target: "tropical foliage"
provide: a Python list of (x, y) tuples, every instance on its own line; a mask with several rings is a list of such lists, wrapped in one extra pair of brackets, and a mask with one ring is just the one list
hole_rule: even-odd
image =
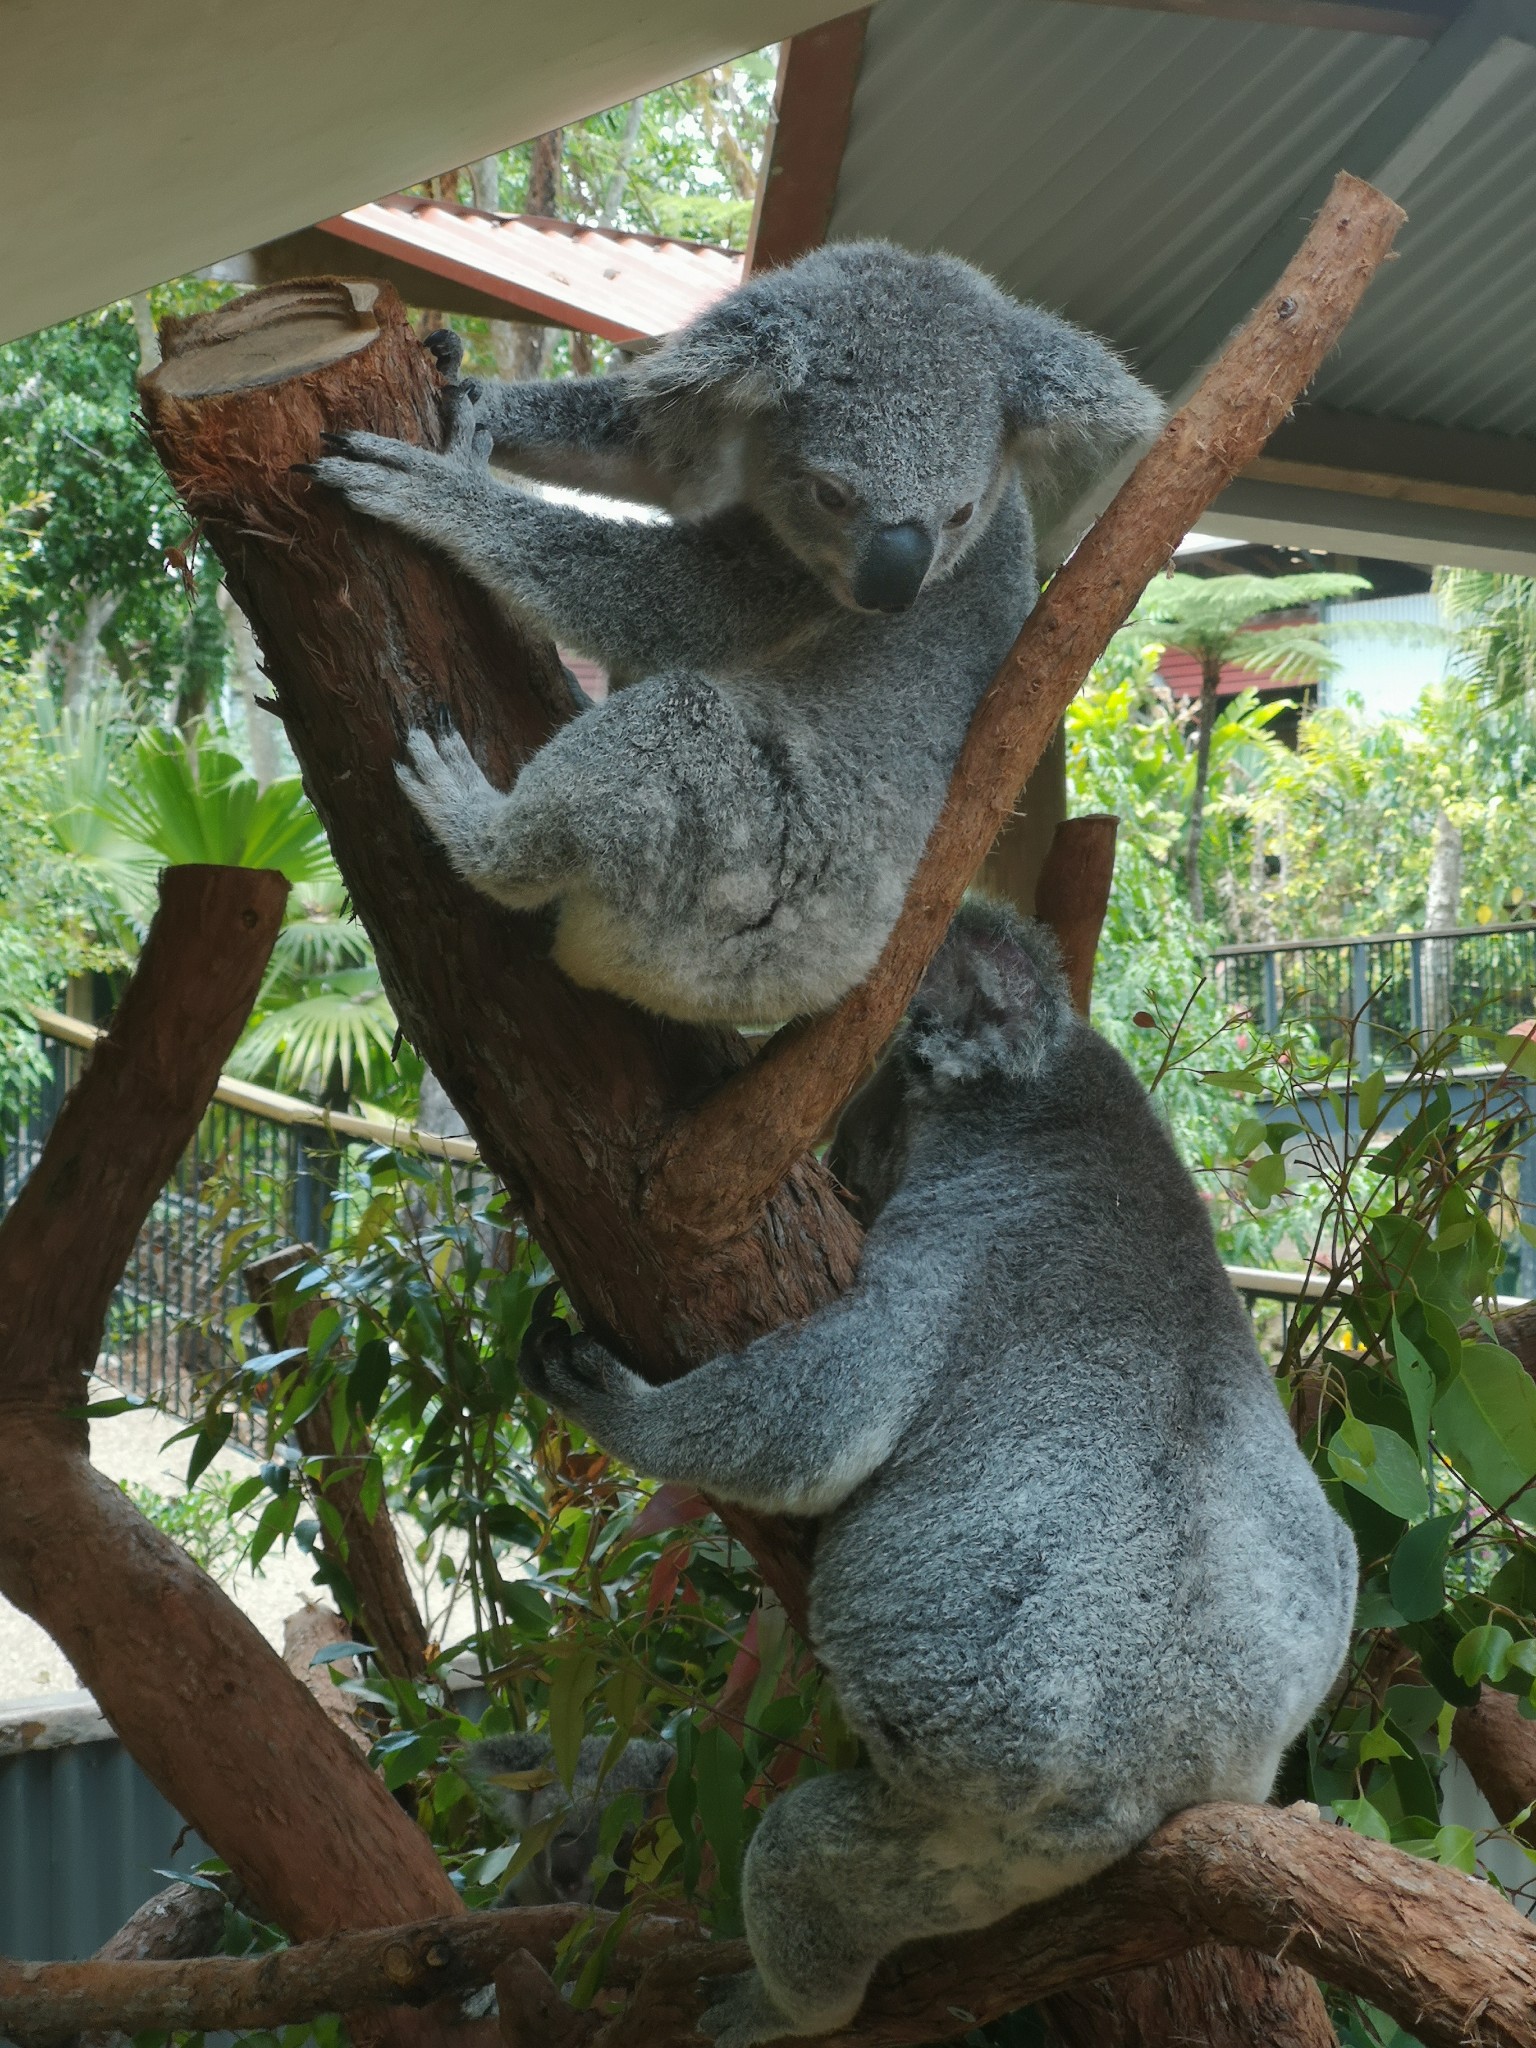
[(1320, 624), (1307, 622), (1256, 627), (1253, 621), (1351, 594), (1369, 587), (1360, 576), (1317, 573), (1264, 578), (1250, 575), (1197, 576), (1177, 573), (1155, 579), (1139, 602), (1125, 636), (1134, 644), (1179, 648), (1200, 662), (1202, 678), (1184, 860), (1187, 891), (1196, 918), (1205, 916), (1202, 868), (1203, 819), (1222, 668), (1230, 663), (1280, 682), (1316, 682), (1337, 666)]

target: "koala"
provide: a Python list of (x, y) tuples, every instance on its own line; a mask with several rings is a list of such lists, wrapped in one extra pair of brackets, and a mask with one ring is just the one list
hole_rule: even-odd
[(911, 1938), (975, 1928), (1089, 1878), (1136, 1847), (1165, 1817), (1198, 1801), (1266, 1799), (1283, 1755), (1325, 1695), (1346, 1654), (1358, 1575), (1352, 1540), (1301, 1453), (1218, 1255), (1202, 1201), (1137, 1080), (1119, 1054), (1073, 1013), (1050, 934), (993, 905), (971, 906), (956, 921), (876, 1075), (844, 1114), (832, 1158), (870, 1223), (856, 1285), (820, 1313), (657, 1388), (545, 1310), (525, 1352), (524, 1381), (635, 1469), (762, 1511), (820, 1518), (810, 1590), (810, 1637), (869, 1764), (806, 1781), (770, 1806), (752, 1839), (742, 1880), (745, 1923), (755, 1965), (700, 2022), (721, 2048), (838, 2030), (853, 2020), (875, 1962)]
[(613, 1800), (632, 1790), (647, 1799), (659, 1791), (675, 1759), (673, 1746), (661, 1740), (631, 1739), (600, 1781), (599, 1770), (608, 1746), (605, 1736), (584, 1738), (569, 1794), (554, 1768), (552, 1743), (544, 1734), (520, 1734), (477, 1741), (456, 1758), (456, 1767), (491, 1816), (517, 1836), (558, 1813), (563, 1817), (554, 1835), (502, 1893), (500, 1905), (531, 1905), (572, 1901), (617, 1907), (623, 1903), (623, 1878), (634, 1829), (624, 1832), (614, 1850), (615, 1870), (600, 1888), (594, 1885), (593, 1873), (604, 1811)]
[[(1013, 301), (964, 261), (873, 242), (826, 247), (727, 296), (649, 355), (606, 377), (518, 384), (450, 383), (443, 453), (360, 432), (333, 436), (309, 472), (352, 506), (446, 553), (533, 630), (607, 666), (616, 688), (606, 703), (571, 720), (524, 766), (512, 791), (492, 786), (460, 735), (409, 734), (401, 783), (460, 874), (514, 909), (555, 911), (554, 959), (575, 980), (685, 1021), (762, 1024), (830, 1008), (875, 965), (942, 802), (972, 711), (1037, 598), (1036, 523), (1051, 524), (1123, 450), (1157, 430), (1163, 408), (1106, 346), (1048, 313)], [(610, 518), (497, 480), (491, 456), (526, 477), (649, 502), (651, 521)], [(434, 352), (456, 377), (458, 343), (440, 335)]]

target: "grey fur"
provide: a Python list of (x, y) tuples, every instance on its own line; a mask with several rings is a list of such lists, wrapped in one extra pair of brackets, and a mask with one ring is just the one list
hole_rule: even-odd
[[(530, 1905), (571, 1901), (620, 1905), (632, 1829), (625, 1830), (615, 1848), (614, 1861), (620, 1883), (611, 1889), (596, 1883), (593, 1872), (604, 1813), (613, 1800), (633, 1790), (648, 1798), (658, 1792), (674, 1762), (675, 1750), (663, 1740), (634, 1739), (625, 1745), (606, 1774), (599, 1776), (608, 1738), (596, 1735), (583, 1739), (569, 1792), (554, 1769), (552, 1744), (547, 1734), (526, 1733), (484, 1739), (471, 1745), (454, 1760), (458, 1770), (487, 1811), (512, 1835), (520, 1836), (557, 1813), (562, 1816), (560, 1827), (503, 1892), (500, 1905)], [(508, 1785), (508, 1777), (526, 1782)]]
[(1325, 1694), (1347, 1650), (1357, 1571), (1352, 1542), (1301, 1454), (1217, 1254), (1201, 1199), (1125, 1061), (1072, 1012), (1052, 940), (993, 906), (963, 911), (875, 1079), (844, 1116), (835, 1153), (872, 1222), (855, 1288), (814, 1317), (656, 1389), (565, 1324), (540, 1329), (524, 1378), (637, 1470), (764, 1511), (823, 1516), (811, 1587), (812, 1639), (871, 1767), (817, 1777), (772, 1805), (753, 1839), (743, 1879), (746, 1925), (757, 1967), (705, 2019), (720, 2048), (842, 2028), (856, 2013), (873, 1963), (909, 1938), (985, 1925), (1016, 1907), (1083, 1881), (1133, 1848), (1168, 1814), (1201, 1800), (1265, 1800), (1281, 1758)]
[[(558, 732), (505, 794), (488, 782), (462, 740), (411, 734), (404, 787), (461, 874), (513, 908), (559, 907), (555, 957), (573, 978), (686, 1020), (769, 1021), (829, 1008), (875, 964), (937, 813), (975, 704), (1038, 595), (1031, 505), (1057, 508), (1161, 420), (1161, 405), (1104, 345), (1048, 314), (1013, 302), (965, 262), (868, 243), (833, 246), (747, 284), (639, 362), (606, 378), (451, 388), (449, 445), (442, 455), (367, 434), (341, 435), (312, 471), (353, 506), (443, 549), (535, 629), (604, 664), (623, 689)], [(671, 516), (658, 524), (622, 523), (499, 482), (487, 464), (491, 451), (525, 475), (648, 500)], [(819, 501), (831, 481), (849, 496), (841, 511)], [(457, 352), (440, 342), (434, 352), (451, 373)]]

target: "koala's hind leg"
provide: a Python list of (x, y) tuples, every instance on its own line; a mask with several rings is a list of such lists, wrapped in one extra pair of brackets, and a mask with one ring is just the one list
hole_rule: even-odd
[(907, 1940), (987, 1925), (1023, 1903), (1075, 1884), (1109, 1861), (1112, 1855), (1059, 1858), (1028, 1851), (1013, 1836), (1007, 1821), (967, 1808), (919, 1802), (869, 1769), (831, 1773), (796, 1789), (771, 1807), (753, 1839), (743, 1873), (744, 1922), (757, 1968), (730, 1981), (699, 2024), (720, 2048), (742, 2048), (786, 2034), (821, 2035), (853, 2021), (876, 1963)]

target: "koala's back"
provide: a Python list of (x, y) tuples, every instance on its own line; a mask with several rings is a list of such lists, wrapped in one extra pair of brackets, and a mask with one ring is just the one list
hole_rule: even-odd
[(1105, 1827), (1150, 1826), (1178, 1806), (1209, 1797), (1264, 1798), (1281, 1756), (1332, 1679), (1347, 1647), (1356, 1573), (1350, 1541), (1298, 1449), (1215, 1250), (1199, 1198), (1119, 1056), (1083, 1029), (1063, 1079), (1075, 1098), (996, 1135), (957, 1133), (952, 1159), (920, 1160), (869, 1238), (870, 1285), (890, 1270), (894, 1324), (931, 1386), (895, 1455), (833, 1516), (822, 1537), (812, 1592), (816, 1644), (880, 1767), (934, 1787), (974, 1781), (998, 1804), (1084, 1816), (1102, 1798), (1117, 1804)]

